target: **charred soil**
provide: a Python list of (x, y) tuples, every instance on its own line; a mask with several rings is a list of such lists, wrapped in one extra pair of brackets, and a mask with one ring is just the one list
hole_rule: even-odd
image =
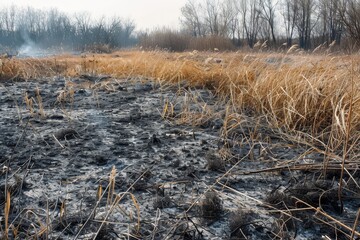
[[(228, 108), (220, 103), (214, 94), (205, 89), (176, 85), (162, 86), (154, 81), (142, 79), (101, 79), (94, 82), (86, 78), (70, 79), (57, 77), (49, 79), (39, 79), (15, 82), (3, 82), (0, 86), (0, 191), (2, 239), (6, 234), (9, 238), (25, 239), (38, 237), (52, 239), (320, 239), (323, 235), (333, 239), (346, 239), (359, 236), (359, 226), (354, 223), (360, 203), (359, 178), (355, 165), (349, 164), (340, 202), (338, 197), (339, 171), (330, 164), (325, 175), (323, 169), (323, 155), (309, 151), (307, 146), (282, 138), (278, 131), (258, 124), (251, 115), (251, 111), (244, 111), (240, 122), (223, 122)], [(206, 105), (207, 112), (199, 106), (199, 99)], [(225, 125), (233, 125), (224, 133)]]

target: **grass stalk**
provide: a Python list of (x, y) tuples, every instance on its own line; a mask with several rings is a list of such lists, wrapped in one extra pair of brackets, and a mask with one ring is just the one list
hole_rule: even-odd
[(354, 64), (353, 62), (351, 73), (352, 71), (351, 78), (351, 88), (350, 92), (349, 109), (347, 118), (346, 122), (345, 135), (345, 140), (343, 152), (343, 156), (341, 166), (341, 172), (339, 181), (338, 196), (338, 200), (340, 203), (340, 207), (342, 213), (343, 211), (344, 205), (342, 199), (342, 194), (344, 178), (345, 166), (346, 159), (348, 158), (348, 148), (352, 123), (353, 108), (354, 92), (354, 80), (353, 75), (354, 77), (354, 71), (353, 66), (354, 68)]

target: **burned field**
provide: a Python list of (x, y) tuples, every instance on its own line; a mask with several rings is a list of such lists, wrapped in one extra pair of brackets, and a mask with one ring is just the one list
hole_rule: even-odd
[(41, 77), (25, 80), (3, 80), (0, 86), (0, 147), (1, 173), (0, 189), (2, 238), (28, 239), (32, 238), (49, 239), (317, 239), (324, 237), (330, 239), (359, 239), (360, 178), (354, 143), (349, 138), (349, 156), (342, 162), (342, 152), (329, 143), (328, 148), (315, 138), (305, 134), (294, 135), (285, 129), (271, 125), (265, 115), (259, 115), (253, 107), (235, 111), (236, 106), (210, 87), (190, 84), (186, 81), (164, 82), (155, 78), (106, 76), (99, 73), (90, 75)]

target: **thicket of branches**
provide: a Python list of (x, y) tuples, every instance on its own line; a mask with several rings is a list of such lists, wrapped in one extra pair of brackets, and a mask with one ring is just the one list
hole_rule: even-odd
[(59, 47), (82, 50), (96, 46), (102, 46), (106, 45), (110, 48), (116, 48), (125, 47), (134, 44), (135, 39), (133, 35), (135, 27), (134, 21), (129, 20), (125, 20), (119, 17), (103, 18), (95, 20), (89, 13), (80, 13), (72, 15), (61, 12), (56, 9), (44, 10), (35, 9), (31, 7), (21, 8), (14, 6), (4, 7), (0, 9), (0, 47), (17, 48), (25, 44), (35, 44), (40, 47), (44, 48)]
[(221, 50), (231, 50), (237, 47), (256, 47), (260, 41), (262, 46), (266, 45), (275, 49), (289, 47), (296, 42), (302, 49), (312, 49), (322, 46), (326, 47), (335, 45), (342, 48), (360, 47), (360, 0), (188, 0), (181, 9), (181, 30), (167, 29), (135, 34), (135, 22), (117, 17), (105, 17), (94, 20), (89, 13), (81, 13), (70, 15), (55, 9), (45, 11), (32, 8), (20, 8), (13, 6), (0, 8), (0, 47), (18, 48), (24, 44), (35, 43), (42, 48), (61, 47), (78, 50), (87, 50), (98, 47), (108, 49), (132, 46), (137, 42), (142, 46), (148, 48), (164, 48), (174, 51), (193, 50), (191, 49), (206, 50), (217, 48)]
[(195, 37), (211, 35), (221, 36), (227, 38), (231, 38), (234, 44), (240, 46), (246, 44), (252, 48), (259, 40), (268, 41), (268, 45), (276, 46), (287, 45), (289, 46), (296, 42), (302, 48), (307, 49), (314, 48), (322, 44), (332, 44), (360, 44), (360, 0), (188, 0), (181, 10), (182, 12), (182, 25), (184, 30), (189, 34)]
[(138, 39), (141, 46), (146, 49), (165, 49), (170, 51), (174, 51), (178, 52), (188, 50), (196, 50), (205, 51), (217, 49), (220, 51), (231, 50), (237, 49), (230, 39), (222, 36), (210, 35), (205, 36), (201, 37), (195, 37), (180, 31), (173, 30), (164, 28), (165, 29), (161, 29), (155, 30), (150, 33), (143, 33), (138, 35)]

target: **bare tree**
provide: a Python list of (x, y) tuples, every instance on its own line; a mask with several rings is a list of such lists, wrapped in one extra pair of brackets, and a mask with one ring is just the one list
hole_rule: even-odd
[(293, 1), (298, 5), (298, 12), (297, 12), (295, 25), (296, 25), (299, 38), (299, 45), (301, 48), (308, 49), (311, 47), (311, 37), (312, 31), (316, 24), (317, 19), (315, 20), (313, 19), (313, 15), (315, 11), (316, 5), (316, 4), (315, 0), (297, 0)]
[(274, 2), (273, 0), (262, 0), (264, 1), (260, 1), (261, 15), (262, 17), (268, 25), (268, 26), (270, 30), (273, 43), (276, 44), (275, 25), (275, 14), (276, 6), (278, 3), (278, 1)]
[(0, 44), (4, 50), (7, 47), (13, 48), (20, 47), (24, 44), (31, 45), (34, 47), (54, 47), (58, 48), (63, 46), (78, 49), (86, 49), (86, 46), (96, 44), (101, 45), (108, 44), (113, 47), (120, 47), (127, 46), (134, 43), (133, 33), (135, 28), (134, 22), (130, 20), (122, 20), (119, 18), (113, 18), (110, 22), (105, 17), (101, 18), (96, 21), (92, 21), (90, 14), (84, 13), (75, 14), (73, 17), (56, 9), (45, 10), (47, 11), (36, 9), (31, 7), (21, 8), (10, 7), (0, 9)]
[(133, 20), (127, 19), (126, 21), (125, 19), (124, 26), (124, 32), (126, 37), (130, 38), (135, 29), (136, 26)]
[(106, 26), (106, 21), (104, 16), (101, 17), (101, 18), (97, 20), (91, 29), (93, 43), (98, 44), (103, 43), (108, 44), (109, 39), (108, 39), (107, 35)]
[(4, 8), (2, 9), (1, 20), (4, 27), (3, 35), (3, 44), (10, 45), (8, 46), (13, 46), (17, 41), (15, 32), (16, 28), (16, 20), (17, 16), (16, 13), (16, 9), (14, 5), (11, 6), (6, 8)]
[(44, 43), (46, 39), (45, 45), (49, 47), (53, 45), (58, 44), (69, 45), (75, 38), (76, 33), (75, 26), (67, 15), (61, 12), (56, 9), (52, 9), (47, 12), (43, 14), (47, 17), (44, 17), (46, 26), (46, 36), (43, 37)]
[(133, 20), (128, 19), (123, 21), (123, 29), (122, 33), (118, 32), (118, 34), (115, 34), (121, 36), (121, 40), (120, 38), (121, 44), (117, 44), (121, 47), (124, 46), (128, 46), (130, 45), (132, 41), (131, 37), (134, 31), (136, 26)]
[(203, 36), (205, 32), (203, 29), (203, 24), (201, 20), (201, 18), (199, 14), (201, 6), (196, 1), (188, 0), (185, 4), (181, 9), (182, 16), (181, 21), (191, 33), (191, 35), (195, 36), (195, 37), (199, 36)]
[(123, 31), (122, 22), (123, 21), (119, 18), (114, 16), (110, 21), (107, 28), (108, 36), (107, 34), (108, 39), (108, 43), (112, 46), (118, 46), (119, 44), (119, 40), (117, 36)]
[(209, 30), (211, 35), (219, 35), (220, 32), (219, 31), (220, 25), (219, 27), (220, 12), (219, 14), (220, 5), (218, 0), (206, 0), (205, 7), (204, 5), (205, 14), (205, 18), (206, 26), (207, 26)]
[(290, 0), (284, 0), (282, 4), (281, 14), (282, 14), (284, 22), (284, 25), (286, 37), (286, 44), (291, 47), (295, 28), (296, 20), (298, 13), (299, 9), (298, 2), (293, 0), (289, 1)]
[(226, 37), (227, 37), (230, 32), (231, 24), (234, 24), (234, 21), (236, 18), (237, 13), (234, 2), (233, 0), (224, 0), (221, 5), (220, 14), (220, 35)]
[(91, 20), (90, 14), (88, 13), (82, 12), (84, 13), (79, 13), (75, 14), (76, 28), (77, 35), (79, 36), (80, 42), (81, 47), (82, 45), (83, 51), (86, 47), (87, 42), (88, 44), (88, 38), (90, 38), (90, 34), (91, 34), (90, 30), (91, 26), (90, 22)]
[(230, 33), (231, 39), (232, 37), (232, 42), (236, 45), (240, 46), (241, 43), (240, 38), (241, 40), (240, 29), (240, 20), (238, 15), (239, 15), (237, 11), (236, 10), (235, 14), (232, 19), (230, 19), (229, 27)]
[(257, 40), (257, 37), (260, 30), (260, 25), (261, 13), (260, 6), (259, 4), (261, 0), (252, 0), (250, 1), (246, 0), (243, 0), (239, 1), (237, 6), (240, 14), (242, 18), (242, 24), (244, 33), (245, 33), (248, 44), (251, 48), (253, 47)]
[(339, 9), (339, 13), (342, 20), (350, 37), (354, 42), (355, 44), (360, 45), (360, 1), (358, 0), (342, 0)]
[(343, 28), (343, 23), (339, 14), (340, 0), (319, 0), (319, 25), (318, 23), (319, 34), (322, 42), (326, 42), (329, 44), (334, 41), (338, 44), (340, 44)]
[(234, 19), (237, 13), (235, 7), (234, 0), (206, 0), (201, 3), (194, 1), (188, 0), (181, 10), (182, 12), (182, 18), (181, 20), (187, 30), (191, 35), (196, 37), (201, 36), (210, 35), (214, 35), (226, 37), (228, 36), (230, 32), (231, 24), (234, 24)]

